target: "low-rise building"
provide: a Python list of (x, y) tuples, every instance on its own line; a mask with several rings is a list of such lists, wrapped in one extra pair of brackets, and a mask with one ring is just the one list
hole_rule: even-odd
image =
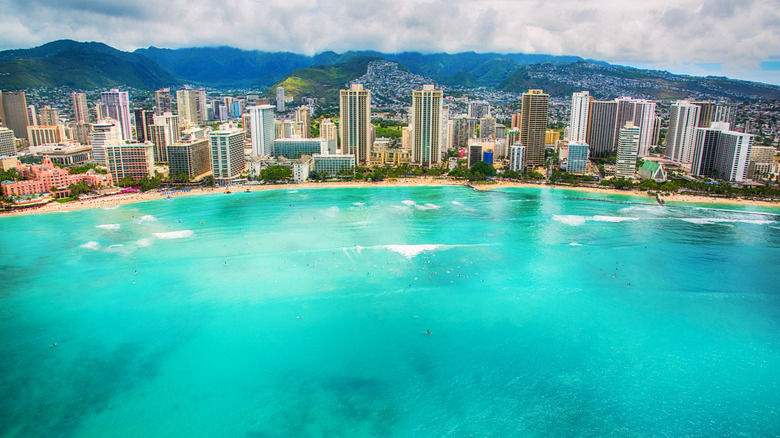
[(127, 177), (137, 180), (147, 177), (151, 177), (154, 170), (154, 144), (150, 142), (143, 143), (132, 143), (110, 144), (105, 146), (106, 161), (110, 173), (118, 180)]
[(312, 164), (313, 171), (320, 175), (324, 174), (333, 176), (344, 171), (353, 171), (356, 164), (356, 159), (355, 154), (323, 155), (321, 154), (315, 154), (312, 156), (313, 166)]
[(328, 139), (323, 137), (317, 138), (306, 138), (298, 137), (296, 138), (282, 138), (274, 140), (273, 145), (273, 155), (291, 159), (298, 158), (304, 155), (320, 154), (325, 155), (330, 153)]
[(110, 187), (114, 185), (113, 175), (109, 174), (100, 174), (91, 169), (88, 173), (70, 175), (68, 170), (55, 167), (48, 156), (44, 156), (41, 165), (30, 164), (25, 165), (18, 161), (15, 167), (25, 180), (19, 181), (5, 181), (1, 182), (3, 196), (9, 197), (14, 196), (27, 196), (44, 193), (52, 193), (59, 197), (65, 197), (69, 195), (69, 185), (84, 182), (93, 187)]
[(662, 164), (655, 161), (645, 160), (641, 167), (639, 168), (637, 173), (641, 179), (652, 179), (658, 182), (665, 182), (667, 179), (667, 174), (664, 169)]

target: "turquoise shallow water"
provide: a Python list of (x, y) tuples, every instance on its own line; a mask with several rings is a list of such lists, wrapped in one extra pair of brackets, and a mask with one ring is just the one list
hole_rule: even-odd
[(0, 437), (76, 436), (80, 437), (471, 436), (778, 436), (780, 419), (780, 216), (741, 207), (652, 206), (650, 198), (610, 196), (542, 188), (479, 192), (459, 187), (290, 190), (190, 197), (128, 205), (118, 208), (0, 219)]

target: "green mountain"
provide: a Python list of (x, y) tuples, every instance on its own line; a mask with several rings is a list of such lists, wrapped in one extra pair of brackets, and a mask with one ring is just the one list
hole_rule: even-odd
[(40, 87), (55, 87), (66, 86), (78, 89), (89, 89), (119, 86), (128, 86), (139, 89), (152, 90), (166, 86), (178, 85), (180, 82), (154, 62), (140, 54), (123, 52), (101, 43), (93, 42), (82, 43), (69, 40), (60, 40), (30, 49), (0, 51), (0, 89), (9, 90)]
[(327, 102), (337, 102), (340, 90), (350, 81), (359, 77), (366, 73), (369, 62), (382, 58), (378, 56), (369, 56), (349, 55), (340, 59), (333, 65), (321, 65), (303, 68), (293, 71), (284, 78), (267, 89), (263, 94), (267, 97), (274, 97), (278, 86), (284, 87), (286, 96), (291, 96), (297, 100), (304, 96), (310, 97), (325, 98)]
[(312, 65), (312, 57), (286, 52), (274, 52), (246, 51), (230, 47), (171, 49), (163, 49), (151, 47), (147, 49), (138, 49), (134, 53), (142, 55), (154, 61), (174, 76), (192, 84), (222, 88), (263, 88), (279, 80), (292, 71)]
[(580, 61), (572, 63), (547, 63), (524, 66), (503, 81), (499, 88), (504, 91), (520, 93), (532, 89), (541, 89), (553, 96), (569, 96), (573, 91), (588, 90), (598, 99), (610, 99), (621, 96), (628, 96), (655, 99), (679, 99), (683, 98), (740, 100), (780, 99), (780, 86), (711, 76), (707, 77), (699, 77), (673, 74), (665, 71), (647, 70), (587, 61)]

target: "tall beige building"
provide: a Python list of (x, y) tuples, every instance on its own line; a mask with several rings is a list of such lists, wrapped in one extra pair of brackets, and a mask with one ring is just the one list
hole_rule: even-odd
[(72, 106), (73, 104), (74, 117), (73, 121), (77, 123), (89, 123), (89, 116), (86, 97), (85, 93), (80, 93), (74, 92), (71, 94)]
[(424, 85), (422, 90), (414, 90), (412, 98), (412, 131), (411, 135), (412, 141), (412, 161), (426, 167), (441, 165), (442, 139), (442, 107), (443, 91), (435, 90), (433, 85)]
[(38, 116), (38, 124), (48, 126), (59, 125), (60, 123), (58, 110), (49, 106), (45, 106), (39, 111)]
[(23, 92), (0, 92), (0, 120), (4, 126), (12, 130), (16, 138), (27, 138), (27, 127), (31, 125), (28, 114), (25, 93)]
[(526, 148), (526, 167), (531, 168), (544, 165), (545, 157), (545, 143), (548, 118), (549, 95), (540, 90), (532, 90), (522, 94), (522, 108), (519, 122), (520, 136), (520, 140)]
[(364, 90), (361, 84), (352, 84), (349, 90), (340, 90), (340, 127), (339, 125), (342, 154), (354, 154), (357, 164), (366, 164), (371, 159), (370, 149), (373, 142), (371, 118), (370, 90)]
[(310, 138), (311, 136), (310, 113), (310, 109), (306, 106), (301, 106), (296, 110), (295, 115), (295, 119), (296, 123), (300, 123), (300, 131), (301, 131), (299, 135), (303, 138)]
[(326, 118), (321, 121), (319, 130), (320, 134), (320, 137), (322, 137), (338, 142), (338, 128), (336, 124), (332, 122), (330, 118)]
[(176, 92), (177, 98), (177, 108), (179, 119), (182, 124), (199, 124), (199, 114), (197, 100), (197, 90), (183, 89)]
[(170, 88), (163, 88), (155, 91), (156, 115), (161, 115), (167, 112), (173, 112), (171, 95)]

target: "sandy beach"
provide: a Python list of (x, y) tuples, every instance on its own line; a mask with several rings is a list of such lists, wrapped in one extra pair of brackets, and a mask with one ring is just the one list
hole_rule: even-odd
[[(80, 201), (64, 203), (51, 202), (42, 206), (4, 213), (1, 216), (11, 216), (70, 211), (93, 208), (102, 208), (161, 199), (167, 196), (175, 197), (205, 195), (224, 195), (227, 190), (236, 193), (250, 191), (283, 190), (323, 188), (399, 187), (428, 186), (466, 186), (467, 182), (460, 180), (433, 178), (403, 178), (395, 181), (367, 182), (362, 181), (352, 182), (337, 182), (261, 185), (250, 185), (193, 189), (188, 191), (175, 191), (169, 192), (153, 191), (142, 193), (131, 193), (112, 195)], [(610, 188), (554, 185), (503, 181), (499, 181), (493, 184), (474, 184), (470, 186), (481, 191), (513, 187), (539, 188), (544, 187), (555, 189), (617, 195), (646, 197), (649, 202), (655, 202), (655, 197), (647, 195), (647, 192), (618, 190)], [(775, 202), (707, 197), (682, 194), (672, 194), (661, 198), (666, 202), (683, 203), (742, 205), (780, 208), (780, 200)]]

